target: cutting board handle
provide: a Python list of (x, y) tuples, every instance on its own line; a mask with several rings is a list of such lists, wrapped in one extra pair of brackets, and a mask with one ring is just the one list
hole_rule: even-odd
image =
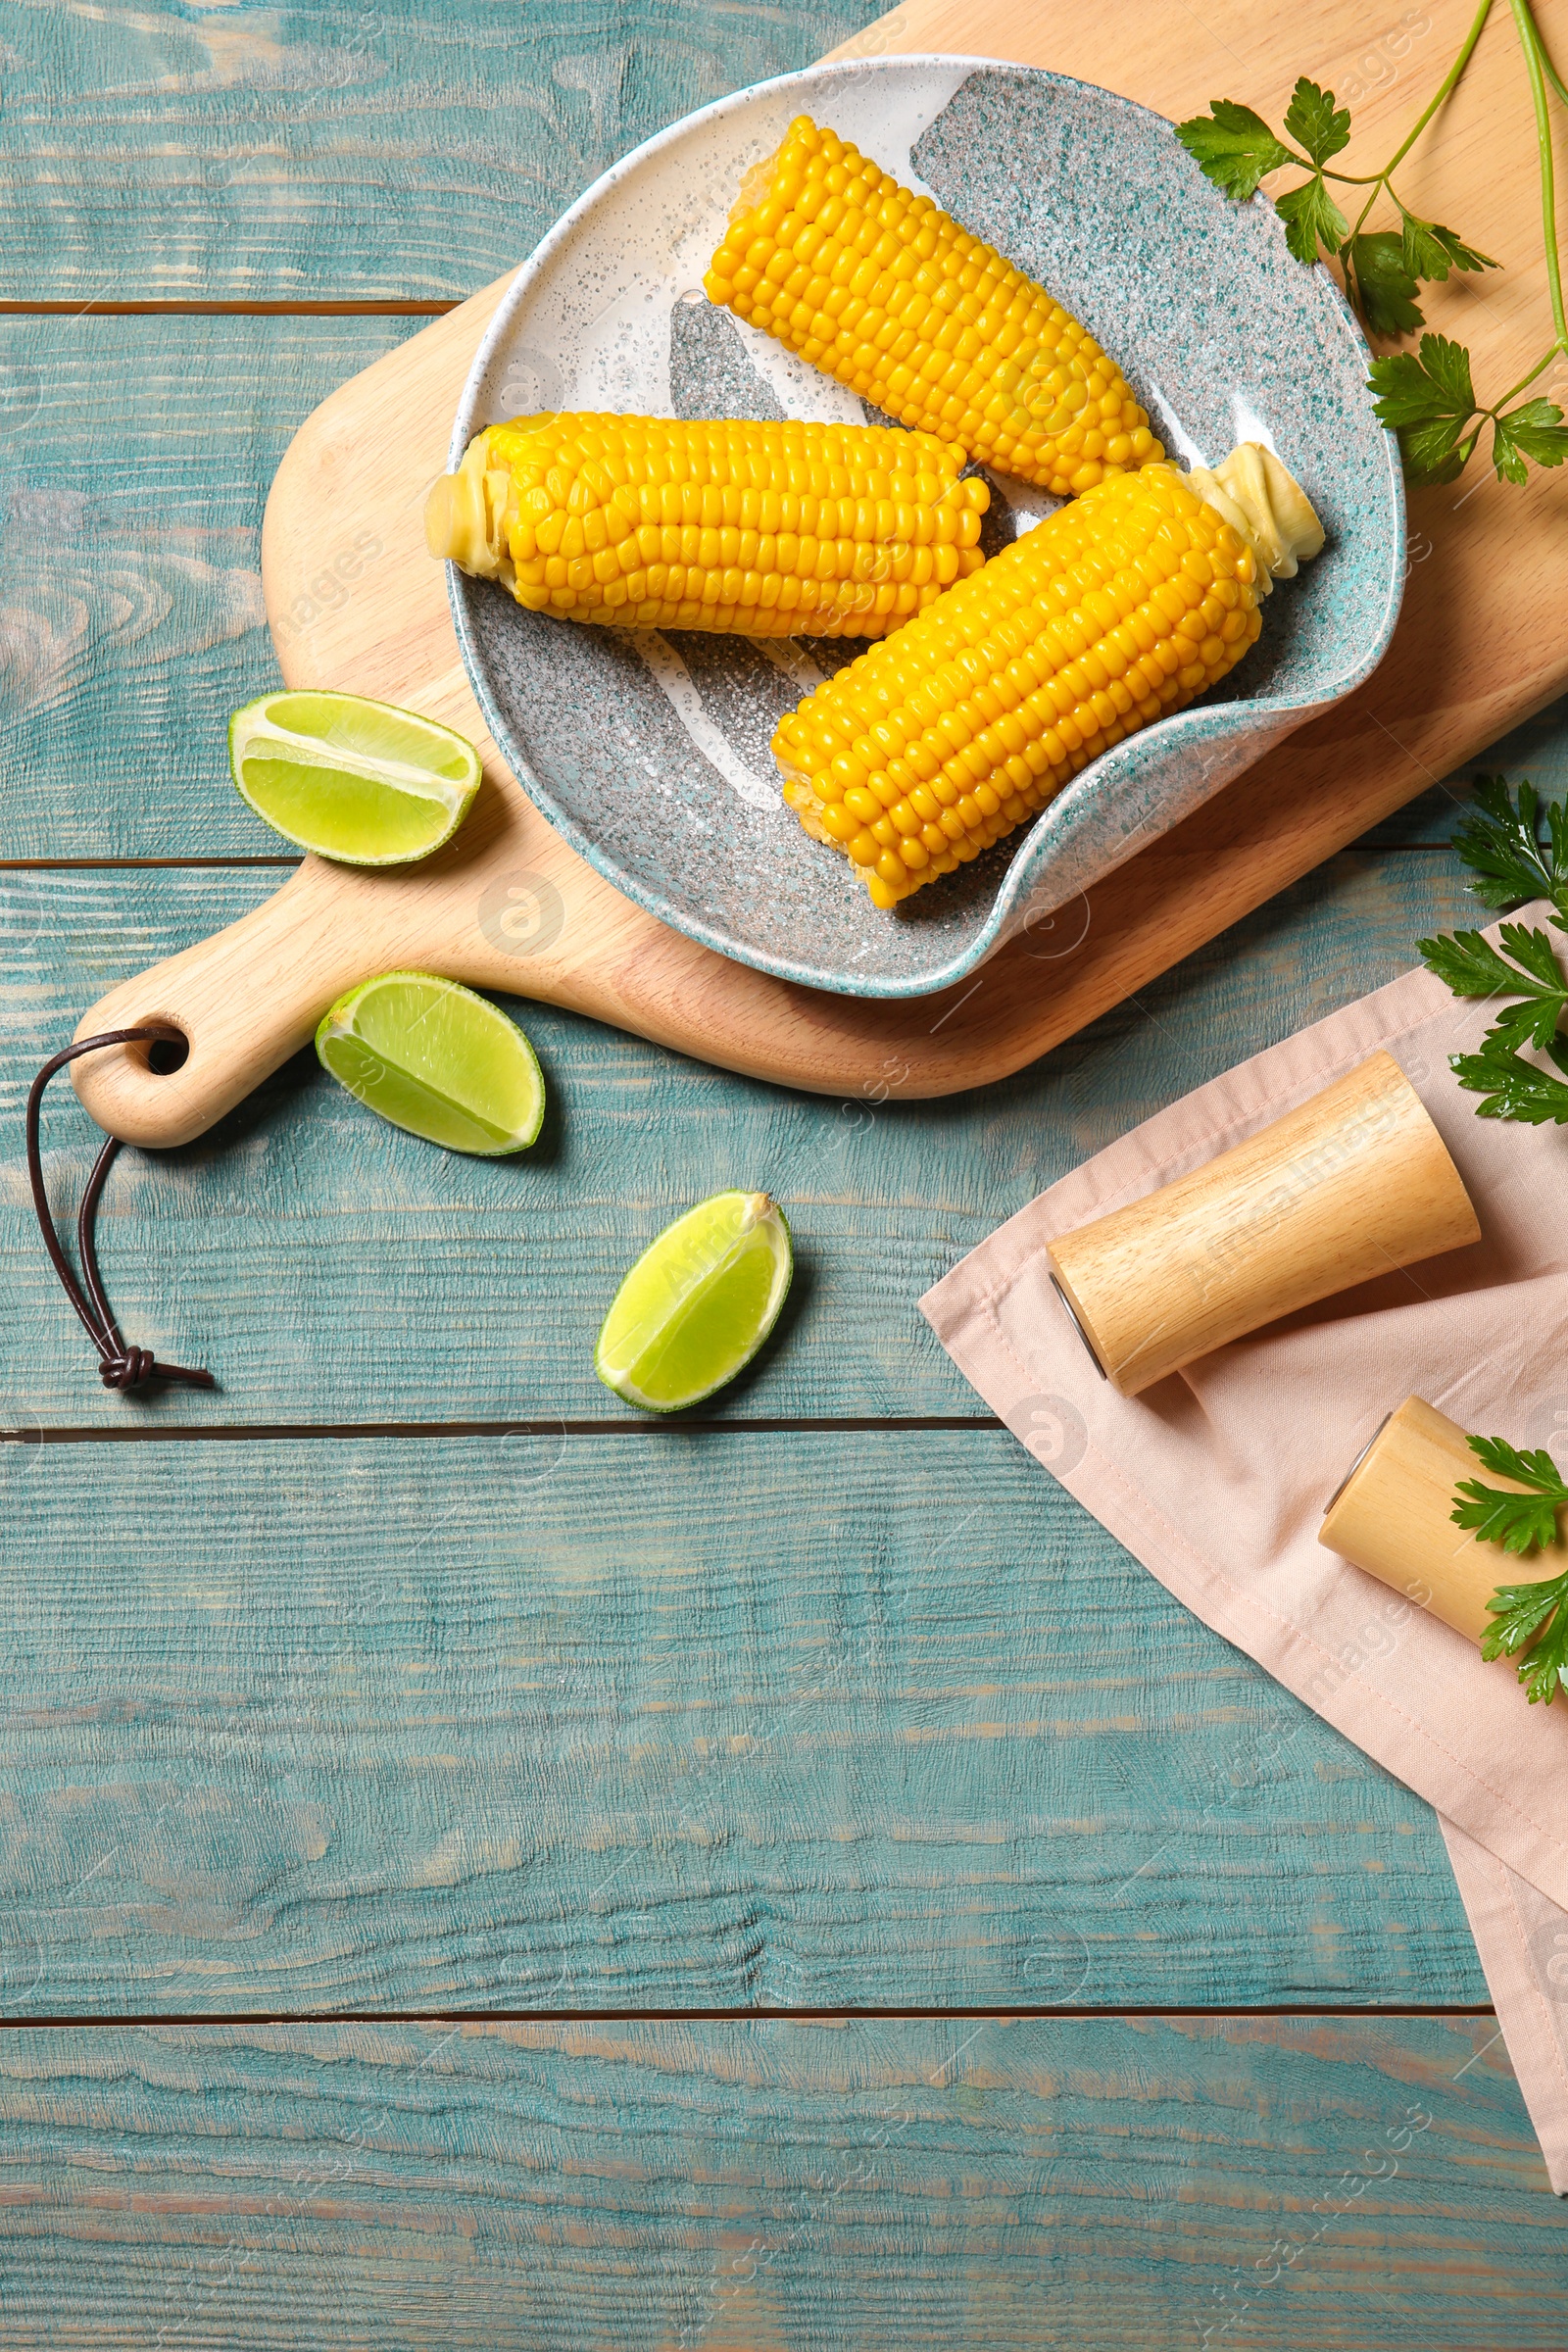
[(323, 1011), (343, 990), (379, 969), (374, 876), (349, 878), (310, 858), (279, 891), (234, 924), (107, 993), (79, 1023), (76, 1038), (151, 1022), (169, 1022), (188, 1040), (188, 1056), (178, 1069), (162, 1075), (150, 1067), (145, 1044), (108, 1049), (72, 1065), (73, 1082), (87, 1111), (107, 1132), (135, 1145), (158, 1149), (179, 1145), (199, 1135), (310, 1040)]

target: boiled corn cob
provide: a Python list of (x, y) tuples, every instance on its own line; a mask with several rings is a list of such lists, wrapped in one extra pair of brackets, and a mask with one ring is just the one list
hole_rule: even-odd
[(769, 333), (907, 426), (958, 441), (978, 461), (1061, 495), (1082, 493), (1110, 475), (1161, 459), (1163, 451), (1116, 364), (1049, 293), (924, 198), (906, 189), (850, 144), (803, 116), (793, 122), (779, 149), (748, 173), (704, 282), (710, 297)]
[(472, 574), (500, 579), (526, 608), (585, 622), (770, 635), (877, 636), (896, 626), (980, 566), (979, 529), (990, 496), (984, 482), (959, 478), (965, 453), (950, 442), (886, 429), (798, 422), (684, 422), (628, 416), (564, 414), (530, 416), (488, 427), (472, 440), (458, 471), (437, 480), (425, 511), (428, 547)]
[(879, 907), (889, 907), (1028, 821), (1073, 774), (1114, 742), (1186, 704), (1226, 674), (1259, 634), (1261, 597), (1323, 545), (1322, 527), (1305, 497), (1272, 453), (1246, 444), (1215, 472), (1185, 476), (1166, 464), (1109, 479), (1051, 515), (905, 627), (826, 681), (781, 722), (772, 741), (786, 798), (808, 834), (847, 853)]

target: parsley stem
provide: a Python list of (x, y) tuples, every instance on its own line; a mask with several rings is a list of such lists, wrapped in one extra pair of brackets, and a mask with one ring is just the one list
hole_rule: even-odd
[(1545, 353), (1516, 384), (1494, 402), (1492, 407), (1480, 412), (1485, 416), (1494, 416), (1532, 383), (1565, 348), (1562, 338), (1558, 338), (1549, 345)]
[[(1403, 159), (1439, 109), (1452, 92), (1463, 73), (1475, 48), (1490, 13), (1492, 0), (1482, 0), (1478, 10), (1456, 58), (1446, 76), (1381, 175), (1386, 180)], [(1523, 0), (1512, 0), (1517, 11)]]
[(1538, 24), (1535, 27), (1536, 45), (1544, 73), (1561, 102), (1568, 106), (1568, 87), (1554, 67), (1548, 54)]
[[(1341, 263), (1347, 298), (1353, 300), (1351, 284), (1351, 253), (1381, 193), (1387, 191), (1403, 217), (1405, 210), (1391, 188), (1392, 175), (1459, 82), (1490, 15), (1493, 0), (1481, 0), (1461, 47), (1440, 86), (1387, 165), (1375, 175), (1351, 175), (1323, 171), (1322, 175), (1348, 185), (1367, 186), (1370, 192), (1346, 241)], [(1517, 12), (1525, 0), (1510, 0)]]
[[(1436, 113), (1455, 88), (1469, 61), (1490, 14), (1493, 0), (1482, 0), (1456, 58), (1434, 96), (1394, 155), (1379, 173), (1368, 175), (1350, 175), (1330, 172), (1324, 175), (1350, 184), (1373, 186), (1375, 196), (1413, 146)], [(1510, 0), (1518, 12), (1519, 0)]]
[(1530, 81), (1538, 134), (1543, 212), (1544, 254), (1558, 349), (1568, 349), (1568, 317), (1565, 313), (1556, 222), (1553, 145), (1540, 39), (1527, 0), (1509, 0)]

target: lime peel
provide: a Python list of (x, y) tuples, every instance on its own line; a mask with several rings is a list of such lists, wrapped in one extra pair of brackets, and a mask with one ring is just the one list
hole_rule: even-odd
[(455, 731), (417, 713), (359, 696), (320, 690), (285, 689), (264, 695), (233, 713), (229, 730), (230, 764), (236, 788), (251, 808), (282, 837), (338, 862), (380, 867), (417, 861), (444, 845), (464, 821), (483, 775), (474, 747)]
[(526, 1150), (538, 1137), (545, 1109), (545, 1085), (536, 1056), (524, 1033), (503, 1011), (458, 982), (425, 971), (393, 971), (363, 983), (340, 998), (322, 1017), (316, 1034), (316, 1050), (323, 1067), (361, 1102), (389, 1122), (447, 1149), (486, 1158)]
[(712, 1196), (678, 1218), (661, 1234), (625, 1275), (601, 1330), (595, 1351), (595, 1371), (602, 1382), (620, 1397), (648, 1411), (674, 1412), (702, 1401), (733, 1379), (755, 1355), (775, 1326), (794, 1274), (792, 1241), (784, 1211), (764, 1193), (732, 1190)]

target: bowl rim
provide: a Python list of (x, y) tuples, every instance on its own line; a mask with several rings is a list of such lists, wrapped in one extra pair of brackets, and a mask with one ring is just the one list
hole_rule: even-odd
[[(1056, 847), (1051, 836), (1077, 806), (1076, 785), (1103, 776), (1104, 762), (1147, 740), (1142, 730), (1088, 763), (1023, 829), (979, 929), (944, 963), (911, 977), (852, 972), (841, 965), (816, 967), (741, 940), (680, 907), (625, 865), (605, 855), (595, 836), (560, 804), (525, 754), (491, 692), (470, 615), (481, 586), (448, 562), (448, 599), (465, 668), (497, 748), (540, 814), (601, 877), (658, 920), (728, 959), (796, 985), (864, 999), (902, 1000), (937, 994), (966, 978), (1032, 919), (1038, 886)], [(456, 468), (473, 433), (480, 391), (496, 351), (509, 335), (518, 310), (546, 267), (612, 189), (661, 152), (688, 139), (695, 130), (787, 90), (810, 88), (825, 78), (933, 69), (957, 77), (954, 95), (975, 72), (1003, 72), (1093, 96), (1151, 122), (1170, 125), (1155, 110), (1083, 78), (984, 54), (917, 51), (820, 61), (726, 94), (667, 125), (616, 160), (586, 188), (516, 269), (474, 354), (458, 404), (448, 450), (448, 468)], [(1157, 722), (1163, 742), (1210, 737), (1237, 745), (1252, 732), (1263, 738), (1234, 772), (1243, 773), (1295, 728), (1346, 699), (1371, 674), (1386, 654), (1402, 607), (1408, 523), (1397, 436), (1379, 427), (1395, 523), (1383, 612), (1356, 659), (1329, 692), (1308, 697), (1259, 696), (1239, 704), (1196, 704)], [(1341, 287), (1321, 261), (1311, 266), (1320, 292), (1371, 363), (1371, 348)], [(1097, 872), (1095, 883), (1183, 822), (1190, 809), (1153, 834)], [(1066, 889), (1051, 906), (1070, 902), (1084, 892)], [(1250, 206), (1273, 210), (1259, 190)]]

